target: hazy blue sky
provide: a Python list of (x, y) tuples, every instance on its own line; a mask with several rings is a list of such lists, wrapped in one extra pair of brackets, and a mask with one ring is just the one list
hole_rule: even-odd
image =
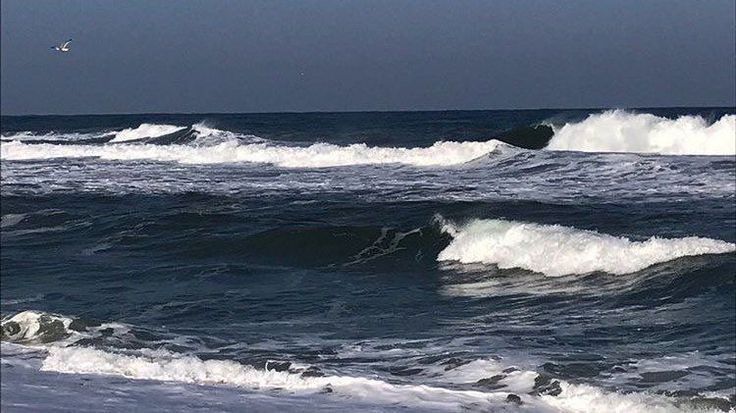
[[(478, 1), (401, 0), (187, 1), (2, 0), (1, 79), (2, 114), (49, 113), (333, 111), (573, 107), (689, 106), (736, 106), (736, 0), (681, 1), (677, 0), (550, 0)], [(60, 54), (48, 48), (68, 38), (74, 38), (72, 53)]]

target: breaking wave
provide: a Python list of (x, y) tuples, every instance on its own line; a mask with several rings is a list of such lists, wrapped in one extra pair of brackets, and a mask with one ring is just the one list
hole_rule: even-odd
[(157, 137), (174, 133), (175, 132), (184, 129), (184, 127), (171, 125), (165, 125), (143, 123), (138, 128), (128, 128), (116, 133), (114, 138), (108, 142), (121, 142), (137, 140), (146, 138)]
[(585, 274), (598, 271), (614, 274), (624, 274), (636, 272), (656, 264), (687, 256), (728, 253), (736, 250), (735, 244), (719, 240), (697, 237), (688, 237), (671, 239), (652, 237), (645, 241), (637, 241), (596, 232), (557, 225), (545, 225), (512, 221), (476, 219), (464, 225), (457, 225), (438, 217), (444, 231), (453, 237), (452, 241), (437, 257), (437, 261), (455, 261), (466, 264), (471, 263), (493, 264), (502, 269), (520, 268), (552, 276), (561, 276), (575, 274)]
[(305, 147), (280, 145), (269, 143), (250, 143), (244, 144), (236, 140), (230, 140), (212, 145), (161, 145), (143, 144), (81, 145), (28, 144), (16, 141), (4, 143), (0, 148), (0, 157), (4, 160), (29, 160), (63, 158), (83, 158), (90, 157), (108, 160), (144, 160), (177, 162), (185, 164), (208, 164), (245, 162), (273, 164), (281, 167), (300, 168), (314, 168), (356, 165), (399, 164), (418, 166), (438, 166), (462, 164), (492, 152), (503, 144), (495, 140), (483, 142), (436, 142), (432, 146), (416, 148), (371, 147), (365, 144), (353, 144), (345, 146), (325, 143), (316, 143)]
[(621, 152), (652, 153), (674, 155), (736, 155), (736, 115), (725, 115), (711, 124), (701, 116), (682, 116), (674, 120), (649, 114), (635, 114), (620, 110), (614, 110), (588, 116), (583, 122), (569, 123), (557, 129), (549, 142), (546, 149), (557, 150), (592, 152)]
[(313, 168), (355, 165), (400, 164), (419, 166), (438, 166), (462, 164), (482, 157), (500, 148), (513, 148), (517, 146), (533, 149), (544, 148), (557, 151), (652, 153), (674, 155), (736, 155), (736, 115), (729, 114), (710, 124), (701, 116), (682, 116), (674, 120), (649, 114), (637, 114), (616, 110), (590, 115), (586, 120), (552, 128), (545, 125), (521, 128), (485, 141), (438, 141), (428, 147), (378, 147), (360, 143), (341, 145), (328, 143), (288, 144), (213, 128), (201, 123), (190, 126), (142, 123), (138, 126), (116, 131), (103, 131), (92, 133), (60, 133), (50, 132), (40, 135), (30, 132), (21, 132), (2, 136), (3, 144), (0, 149), (0, 157), (4, 160), (38, 160), (60, 158), (95, 158), (111, 160), (145, 160), (175, 162), (186, 164), (208, 164), (241, 162), (264, 163), (293, 168)]
[(58, 341), (71, 335), (70, 326), (74, 320), (63, 316), (33, 311), (24, 311), (2, 321), (2, 328), (0, 331), (0, 336), (3, 341), (19, 343), (42, 343)]

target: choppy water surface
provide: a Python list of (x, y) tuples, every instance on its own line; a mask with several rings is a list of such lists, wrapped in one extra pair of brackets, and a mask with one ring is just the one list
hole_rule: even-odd
[(537, 111), (238, 115), (150, 115), (58, 117), (3, 117), (1, 146), (2, 370), (2, 411), (102, 410), (287, 411), (538, 411), (542, 412), (635, 411), (734, 411), (736, 382), (736, 117), (732, 108), (635, 111)]

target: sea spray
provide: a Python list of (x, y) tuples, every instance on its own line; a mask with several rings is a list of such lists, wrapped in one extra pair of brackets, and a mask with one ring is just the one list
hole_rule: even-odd
[(581, 122), (566, 124), (556, 130), (546, 149), (591, 152), (625, 152), (652, 153), (674, 155), (736, 155), (736, 115), (725, 115), (715, 122), (711, 124), (701, 116), (682, 116), (675, 119), (664, 118), (649, 114), (635, 114), (620, 110), (615, 110), (591, 115)]

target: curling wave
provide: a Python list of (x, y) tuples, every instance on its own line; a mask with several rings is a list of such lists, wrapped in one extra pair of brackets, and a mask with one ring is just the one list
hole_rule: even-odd
[(144, 123), (136, 128), (128, 128), (116, 133), (114, 138), (109, 142), (123, 142), (155, 137), (171, 134), (180, 130), (184, 129), (184, 127), (164, 124), (152, 124)]
[(474, 220), (464, 225), (457, 225), (438, 217), (443, 231), (452, 236), (452, 241), (437, 257), (437, 261), (456, 261), (462, 263), (496, 264), (501, 269), (520, 268), (552, 276), (583, 274), (599, 271), (615, 274), (625, 274), (640, 271), (652, 265), (687, 256), (728, 253), (736, 250), (736, 244), (702, 237), (690, 237), (671, 239), (653, 237), (641, 242), (596, 232), (557, 225), (547, 225), (501, 220)]
[(725, 115), (711, 125), (701, 116), (682, 116), (674, 120), (649, 114), (635, 114), (620, 110), (614, 110), (591, 115), (581, 122), (566, 124), (560, 128), (556, 128), (554, 135), (547, 145), (547, 149), (554, 150), (593, 152), (621, 152), (652, 153), (674, 155), (736, 155), (736, 115)]

